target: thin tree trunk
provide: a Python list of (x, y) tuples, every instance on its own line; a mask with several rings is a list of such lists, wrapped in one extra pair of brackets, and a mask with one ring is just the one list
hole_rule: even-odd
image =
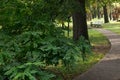
[(86, 18), (85, 4), (85, 0), (78, 0), (79, 5), (81, 9), (80, 10), (82, 11), (76, 11), (74, 12), (72, 17), (73, 19), (73, 38), (76, 42), (78, 40), (80, 36), (82, 36), (87, 40), (89, 40), (88, 33), (87, 25)]
[(68, 36), (69, 38), (70, 26), (70, 17), (68, 17)]
[(95, 7), (93, 7), (92, 13), (93, 19), (97, 17), (97, 11)]
[(98, 19), (102, 18), (100, 16), (100, 7), (99, 6), (97, 7), (97, 11)]
[(110, 20), (112, 20), (112, 13), (110, 11), (109, 16)]
[(62, 20), (62, 29), (64, 29), (64, 22)]
[(106, 3), (103, 7), (104, 13), (104, 23), (109, 23), (108, 15)]

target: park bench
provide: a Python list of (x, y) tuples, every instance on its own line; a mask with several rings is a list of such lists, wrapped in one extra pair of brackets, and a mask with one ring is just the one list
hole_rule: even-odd
[(98, 28), (102, 27), (102, 21), (94, 21), (96, 22), (91, 22), (91, 27), (95, 27)]

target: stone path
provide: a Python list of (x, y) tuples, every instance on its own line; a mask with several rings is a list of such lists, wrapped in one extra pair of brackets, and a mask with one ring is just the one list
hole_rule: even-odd
[(111, 44), (111, 48), (108, 54), (106, 54), (104, 58), (98, 63), (89, 70), (83, 74), (79, 76), (72, 80), (120, 80), (120, 35), (118, 35), (110, 31), (102, 29), (95, 29), (97, 30), (104, 34), (109, 40)]

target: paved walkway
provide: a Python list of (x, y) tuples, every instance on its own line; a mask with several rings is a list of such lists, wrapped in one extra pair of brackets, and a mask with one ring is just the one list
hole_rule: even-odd
[(95, 29), (97, 30), (104, 34), (109, 40), (111, 44), (111, 49), (107, 55), (106, 53), (106, 56), (98, 63), (89, 70), (83, 74), (79, 76), (72, 80), (120, 80), (120, 35), (118, 35), (110, 31), (102, 29)]

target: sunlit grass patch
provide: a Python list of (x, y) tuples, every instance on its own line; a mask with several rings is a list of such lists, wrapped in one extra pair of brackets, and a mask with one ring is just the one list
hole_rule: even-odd
[(114, 32), (120, 34), (120, 23), (106, 23), (108, 24), (103, 24), (103, 28), (105, 28), (106, 29)]
[(109, 45), (108, 39), (101, 33), (93, 29), (89, 29), (90, 43), (91, 41), (92, 46), (99, 46), (104, 45), (105, 47), (108, 43)]

